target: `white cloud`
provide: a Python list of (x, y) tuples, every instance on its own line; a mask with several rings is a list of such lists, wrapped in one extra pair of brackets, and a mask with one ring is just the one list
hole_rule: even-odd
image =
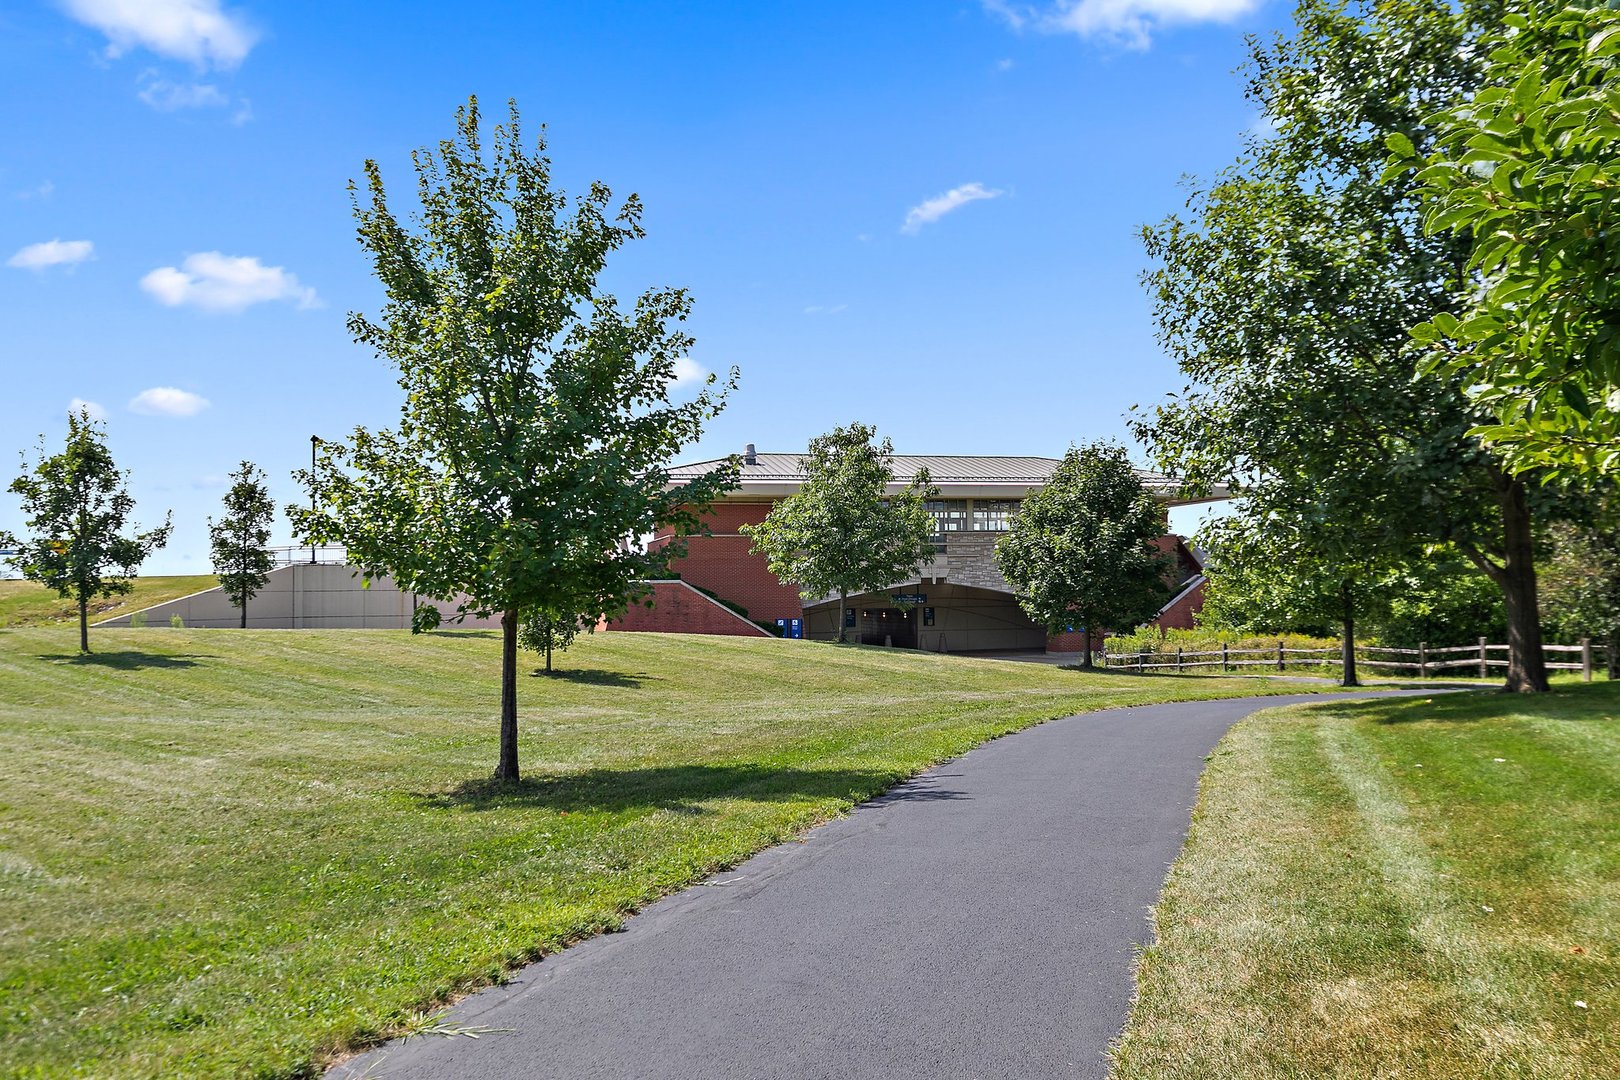
[(27, 245), (16, 252), (7, 261), (7, 266), (38, 271), (52, 266), (63, 265), (72, 266), (93, 256), (93, 243), (88, 240), (65, 241), (58, 239)]
[(846, 310), (848, 306), (845, 302), (834, 305), (814, 305), (806, 306), (803, 310), (804, 315), (822, 315), (820, 314), (833, 315), (838, 314)]
[(82, 411), (87, 412), (92, 420), (104, 420), (108, 417), (104, 407), (95, 402), (75, 397), (68, 402), (68, 412), (76, 414)]
[(1010, 58), (1002, 58), (996, 62), (995, 69), (998, 72), (1007, 72), (1013, 69), (1016, 65), (1014, 60)]
[(672, 382), (672, 387), (683, 387), (699, 383), (706, 379), (709, 373), (705, 368), (689, 357), (677, 357), (674, 363), (674, 378)]
[(107, 55), (117, 57), (137, 47), (203, 67), (231, 68), (243, 61), (259, 36), (240, 13), (222, 9), (219, 0), (61, 0), (62, 6), (71, 17), (102, 32), (108, 39)]
[(143, 415), (189, 417), (209, 407), (210, 403), (201, 396), (174, 387), (154, 387), (142, 391), (127, 404), (130, 411)]
[(54, 192), (54, 183), (48, 179), (33, 188), (17, 192), (16, 197), (21, 200), (42, 199), (50, 199)]
[(942, 194), (926, 200), (908, 211), (902, 227), (902, 232), (915, 233), (924, 225), (937, 221), (944, 216), (973, 201), (993, 199), (1002, 196), (1004, 192), (998, 189), (986, 189), (982, 183), (972, 182), (952, 189)]
[(1049, 34), (1071, 33), (1082, 37), (1100, 39), (1129, 48), (1144, 49), (1150, 45), (1154, 32), (1169, 26), (1202, 22), (1228, 22), (1256, 10), (1264, 0), (1055, 0), (1047, 4), (1012, 3), (1007, 0), (981, 0), (985, 9), (1001, 18), (1015, 30), (1030, 28)]
[(317, 307), (318, 301), (314, 289), (301, 284), (296, 276), (281, 267), (265, 267), (256, 257), (230, 256), (214, 251), (188, 255), (180, 267), (159, 267), (141, 278), (141, 287), (165, 306), (189, 305), (216, 312), (238, 312), (254, 304), (273, 301), (291, 301), (301, 308)]
[(140, 100), (158, 111), (171, 111), (190, 108), (222, 107), (230, 104), (230, 99), (213, 84), (178, 84), (159, 78), (152, 78), (145, 81), (138, 93)]

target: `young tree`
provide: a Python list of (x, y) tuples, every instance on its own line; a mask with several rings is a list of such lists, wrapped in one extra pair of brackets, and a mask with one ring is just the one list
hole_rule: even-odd
[(1352, 536), (1337, 532), (1331, 525), (1280, 512), (1259, 512), (1251, 502), (1236, 515), (1211, 523), (1199, 537), (1208, 554), (1206, 598), (1199, 622), (1252, 632), (1338, 632), (1341, 639), (1341, 682), (1345, 687), (1358, 686), (1355, 647), (1358, 623), (1387, 613), (1389, 596), (1384, 584), (1390, 569), (1389, 551), (1375, 543), (1358, 548)]
[(1620, 16), (1612, 6), (1543, 6), (1509, 14), (1478, 50), (1489, 55), (1480, 92), (1431, 119), (1439, 130), (1426, 163), (1406, 133), (1392, 132), (1387, 138), (1397, 175), (1419, 165), (1429, 231), (1457, 230), (1472, 235), (1474, 246), (1467, 270), (1481, 275), (1483, 285), (1460, 312), (1443, 311), (1413, 331), (1421, 341), (1438, 345), (1431, 363), (1468, 382), (1470, 393), (1495, 415), (1475, 430), (1517, 471), (1539, 467), (1571, 478), (1590, 471), (1620, 477), (1620, 347), (1612, 283), (1620, 274), (1620, 247), (1613, 242), (1613, 222), (1620, 218)]
[[(390, 207), (378, 164), (366, 161), (367, 203), (351, 184), (360, 239), (387, 294), (381, 318), (350, 315), (353, 336), (395, 366), (404, 397), (397, 429), (356, 429), (348, 442), (324, 440), (315, 470), (299, 473), (320, 508), (289, 512), (306, 540), (342, 544), (368, 577), (390, 574), (402, 589), (439, 599), (465, 595), (454, 616), (500, 614), (503, 631), (498, 780), (518, 780), (516, 670), (521, 612), (534, 609), (574, 613), (588, 622), (621, 613), (684, 547), (679, 539), (700, 527), (700, 511), (737, 478), (735, 461), (683, 486), (672, 484), (667, 464), (723, 406), (737, 372), (719, 387), (714, 376), (684, 402), (670, 401), (680, 361), (693, 343), (679, 328), (692, 304), (682, 288), (653, 288), (626, 311), (598, 283), (609, 255), (642, 233), (640, 201), (632, 195), (615, 209), (610, 191), (600, 183), (572, 202), (553, 185), (543, 140), (526, 150), (515, 104), (485, 153), (476, 98), (457, 112), (457, 136), (413, 155), (420, 210), (403, 221)], [(633, 541), (658, 529), (677, 540), (651, 552)], [(417, 628), (438, 624), (439, 608), (422, 605)]]
[(1251, 140), (1241, 160), (1189, 199), (1190, 212), (1144, 232), (1157, 265), (1148, 275), (1161, 339), (1193, 385), (1135, 426), (1162, 468), (1181, 476), (1194, 491), (1223, 483), (1242, 494), (1319, 492), (1333, 513), (1353, 511), (1358, 494), (1382, 488), (1402, 523), (1388, 536), (1454, 544), (1504, 593), (1510, 654), (1506, 688), (1518, 691), (1546, 690), (1532, 538), (1533, 513), (1558, 512), (1559, 493), (1530, 475), (1516, 475), (1470, 433), (1487, 415), (1458, 378), (1413, 376), (1425, 353), (1408, 329), (1434, 313), (1461, 311), (1473, 290), (1468, 237), (1422, 230), (1415, 180), (1387, 172), (1386, 133), (1398, 132), (1425, 149), (1434, 137), (1424, 118), (1471, 95), (1482, 83), (1481, 56), (1470, 44), (1498, 15), (1494, 0), (1360, 0), (1302, 0), (1293, 38), (1255, 47), (1248, 92), (1274, 125), (1275, 135)]
[(69, 430), (63, 451), (47, 456), (42, 436), (37, 463), (11, 483), (9, 490), (21, 498), (29, 535), (21, 539), (8, 533), (0, 534), (0, 545), (17, 551), (7, 561), (27, 579), (41, 583), (78, 605), (80, 652), (89, 654), (88, 611), (91, 599), (126, 594), (132, 589), (130, 578), (149, 554), (165, 544), (172, 529), (168, 514), (160, 527), (125, 535), (125, 528), (135, 503), (127, 491), (127, 473), (118, 470), (107, 447), (102, 426), (84, 410), (68, 415)]
[(268, 546), (275, 505), (265, 484), (265, 473), (250, 462), (244, 460), (237, 471), (229, 475), (233, 483), (223, 498), (225, 514), (219, 521), (209, 518), (212, 562), (222, 588), (230, 602), (240, 609), (242, 629), (247, 627), (247, 602), (262, 589), (275, 562)]
[(1568, 641), (1587, 636), (1602, 641), (1606, 646), (1608, 676), (1612, 679), (1620, 678), (1620, 514), (1611, 510), (1595, 528), (1560, 523), (1548, 531), (1552, 552), (1544, 571), (1545, 588), (1542, 594), (1543, 611), (1550, 624)]
[(1016, 592), (1023, 611), (1054, 635), (1078, 624), (1084, 634), (1082, 667), (1092, 668), (1092, 633), (1099, 628), (1131, 629), (1153, 617), (1170, 597), (1169, 560), (1153, 543), (1165, 532), (1163, 509), (1141, 483), (1122, 446), (1101, 442), (1070, 448), (1045, 487), (1025, 498), (1007, 533), (995, 546), (996, 567)]
[(519, 643), (521, 647), (545, 655), (545, 673), (550, 674), (553, 670), (553, 652), (566, 651), (572, 644), (580, 628), (578, 616), (558, 615), (544, 609), (531, 609), (522, 613)]
[(764, 555), (773, 574), (800, 587), (802, 596), (809, 601), (836, 594), (840, 599), (837, 642), (845, 642), (845, 613), (850, 595), (886, 589), (911, 577), (933, 558), (933, 523), (924, 503), (936, 493), (923, 469), (899, 492), (888, 493), (896, 481), (889, 438), (874, 444), (875, 428), (856, 422), (813, 439), (808, 446), (804, 483), (796, 493), (776, 504), (762, 523), (742, 526), (740, 531), (753, 540), (753, 551)]

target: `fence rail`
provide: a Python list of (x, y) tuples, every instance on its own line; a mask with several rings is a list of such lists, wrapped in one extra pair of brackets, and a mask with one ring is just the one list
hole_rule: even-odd
[(346, 548), (340, 545), (305, 545), (300, 547), (296, 546), (280, 546), (268, 548), (277, 566), (284, 566), (301, 563), (332, 564), (344, 564), (347, 558)]
[[(1223, 646), (1217, 651), (1186, 652), (1178, 647), (1174, 653), (1151, 651), (1110, 655), (1105, 649), (1100, 655), (1102, 666), (1141, 672), (1217, 668), (1223, 671), (1240, 668), (1265, 667), (1285, 672), (1291, 664), (1296, 669), (1332, 666), (1343, 653), (1340, 647), (1290, 649), (1280, 640), (1275, 648), (1236, 649)], [(1421, 679), (1444, 669), (1475, 668), (1481, 678), (1489, 677), (1490, 669), (1508, 667), (1508, 644), (1493, 644), (1482, 638), (1472, 645), (1409, 649), (1377, 646), (1355, 646), (1355, 663), (1361, 666), (1414, 671)], [(1578, 671), (1589, 682), (1600, 654), (1606, 654), (1606, 646), (1594, 644), (1587, 638), (1576, 645), (1543, 645), (1544, 663), (1548, 669)], [(1381, 659), (1375, 654), (1417, 657), (1413, 660)], [(1551, 656), (1578, 654), (1578, 660), (1560, 661)], [(1458, 657), (1453, 659), (1438, 659), (1434, 657)]]

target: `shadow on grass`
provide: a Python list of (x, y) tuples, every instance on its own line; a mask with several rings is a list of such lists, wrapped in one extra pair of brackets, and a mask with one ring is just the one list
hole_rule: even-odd
[(208, 654), (156, 654), (130, 650), (111, 652), (96, 652), (88, 654), (41, 654), (38, 659), (53, 663), (103, 667), (119, 670), (134, 670), (144, 668), (172, 669), (198, 667), (198, 660), (218, 658)]
[(1613, 713), (1613, 695), (1585, 687), (1556, 687), (1547, 694), (1507, 694), (1495, 686), (1453, 686), (1432, 686), (1433, 694), (1414, 694), (1334, 704), (1335, 708), (1351, 714), (1369, 717), (1380, 726), (1424, 722), (1463, 724), (1487, 721), (1515, 715), (1544, 717), (1565, 720), (1600, 720)]
[[(528, 777), (516, 783), (485, 779), (464, 782), (447, 792), (416, 794), (418, 804), (431, 808), (482, 811), (510, 808), (535, 808), (559, 811), (618, 811), (646, 808), (668, 809), (691, 813), (708, 812), (697, 803), (722, 798), (776, 801), (811, 799), (836, 799), (858, 802), (872, 798), (904, 778), (874, 769), (806, 769), (755, 764), (695, 764), (621, 769), (595, 769), (575, 774)], [(895, 801), (945, 801), (967, 797), (940, 784), (949, 777), (932, 775), (890, 790), (884, 797)]]
[(651, 678), (642, 673), (633, 674), (602, 669), (557, 669), (547, 673), (543, 668), (531, 671), (531, 677), (588, 685), (619, 687), (638, 687)]

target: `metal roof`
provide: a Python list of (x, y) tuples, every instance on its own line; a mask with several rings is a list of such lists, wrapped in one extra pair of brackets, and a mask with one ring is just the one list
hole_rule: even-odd
[[(926, 469), (933, 484), (945, 487), (956, 485), (1022, 485), (1039, 488), (1047, 483), (1062, 459), (1046, 457), (959, 455), (894, 455), (892, 459), (898, 483), (907, 483), (921, 469)], [(756, 486), (795, 485), (804, 479), (805, 453), (756, 453), (753, 464), (743, 464), (740, 480), (742, 492)], [(724, 458), (673, 466), (670, 472), (672, 482), (684, 482), (701, 476), (723, 464)], [(1157, 495), (1173, 497), (1179, 486), (1174, 480), (1160, 473), (1137, 468), (1137, 473), (1145, 485)]]

